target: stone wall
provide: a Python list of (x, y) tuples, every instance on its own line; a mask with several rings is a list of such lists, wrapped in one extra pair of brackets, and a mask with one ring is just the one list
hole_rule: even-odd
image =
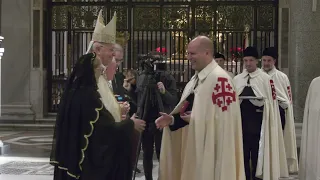
[(30, 86), (31, 48), (31, 5), (30, 0), (3, 0), (1, 8), (1, 34), (4, 38), (3, 47), (6, 49), (1, 63), (1, 86), (2, 118), (7, 118), (12, 115), (17, 117), (17, 118), (22, 116), (27, 120), (33, 120), (33, 113), (31, 109), (30, 100)]

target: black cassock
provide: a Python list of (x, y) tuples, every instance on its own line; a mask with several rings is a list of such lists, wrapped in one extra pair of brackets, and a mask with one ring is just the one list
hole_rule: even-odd
[[(261, 180), (255, 177), (257, 163), (258, 163), (259, 144), (260, 138), (261, 128), (263, 116), (263, 106), (261, 107), (256, 106), (247, 99), (243, 99), (240, 105), (242, 122), (243, 140), (244, 162), (246, 178), (248, 180), (252, 179), (249, 177), (251, 176), (253, 180)], [(256, 96), (250, 86), (246, 86), (242, 92), (239, 96), (249, 96), (253, 98)], [(251, 159), (251, 165), (249, 164)]]
[(131, 153), (132, 149), (131, 140), (134, 127), (133, 121), (127, 120), (120, 122), (116, 122), (110, 112), (105, 109), (100, 99), (100, 95), (97, 91), (96, 84), (84, 83), (80, 76), (73, 80), (67, 88), (63, 97), (57, 118), (53, 142), (53, 145), (50, 163), (55, 166), (54, 176), (54, 180), (72, 180), (76, 179), (85, 180), (129, 180), (132, 176), (132, 172)]

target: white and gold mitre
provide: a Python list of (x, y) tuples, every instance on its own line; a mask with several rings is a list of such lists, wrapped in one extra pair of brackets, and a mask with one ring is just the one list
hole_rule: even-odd
[(93, 42), (108, 43), (115, 43), (116, 41), (116, 13), (115, 11), (114, 15), (111, 20), (106, 26), (104, 23), (104, 22), (102, 14), (102, 10), (100, 10), (97, 20), (95, 28), (92, 36), (92, 40)]

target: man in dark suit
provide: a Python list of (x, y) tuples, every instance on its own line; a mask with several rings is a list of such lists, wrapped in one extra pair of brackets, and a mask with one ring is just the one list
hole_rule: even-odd
[[(117, 71), (114, 78), (112, 82), (112, 89), (114, 94), (117, 95), (121, 96), (125, 101), (129, 101), (130, 107), (129, 116), (131, 116), (136, 112), (137, 108), (136, 101), (136, 97), (132, 96), (135, 94), (129, 93), (123, 86), (125, 77), (124, 73), (119, 71), (119, 66), (123, 63), (124, 57), (124, 50), (122, 46), (118, 44), (114, 44), (114, 51), (115, 53), (114, 57), (116, 61), (117, 67)], [(134, 133), (132, 142), (134, 147), (136, 147), (135, 149), (140, 150), (140, 148), (135, 146), (139, 146), (139, 134), (136, 130)], [(135, 167), (136, 159), (136, 155), (137, 153), (134, 149), (133, 153), (133, 164)], [(141, 173), (141, 169), (135, 168), (136, 173)]]
[(119, 68), (123, 61), (124, 55), (124, 51), (120, 44), (115, 44), (114, 48), (115, 54), (114, 58), (115, 58), (117, 65), (117, 71), (114, 78), (112, 82), (112, 88), (115, 95), (121, 95), (119, 96), (124, 97), (124, 93), (125, 91), (123, 87), (124, 79), (125, 78), (122, 72), (119, 71)]

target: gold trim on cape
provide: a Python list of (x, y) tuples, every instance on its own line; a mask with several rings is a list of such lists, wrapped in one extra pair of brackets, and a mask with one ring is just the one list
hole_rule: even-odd
[[(84, 134), (85, 144), (84, 148), (81, 149), (81, 159), (78, 164), (79, 164), (80, 171), (82, 171), (82, 164), (85, 157), (85, 155), (84, 155), (89, 143), (89, 139), (88, 139), (92, 134), (94, 130), (94, 125), (98, 120), (100, 115), (100, 111), (103, 109), (103, 105), (102, 103), (100, 108), (95, 108), (96, 114), (97, 114), (95, 119), (89, 122), (91, 129), (89, 133), (85, 135)], [(58, 165), (58, 167), (59, 169), (64, 170), (65, 170), (67, 174), (71, 177), (76, 178), (74, 179), (79, 179), (80, 177), (80, 175), (76, 175), (70, 172), (69, 172), (68, 168), (67, 168), (60, 166), (59, 165), (60, 163), (57, 161), (50, 161), (50, 163)]]

